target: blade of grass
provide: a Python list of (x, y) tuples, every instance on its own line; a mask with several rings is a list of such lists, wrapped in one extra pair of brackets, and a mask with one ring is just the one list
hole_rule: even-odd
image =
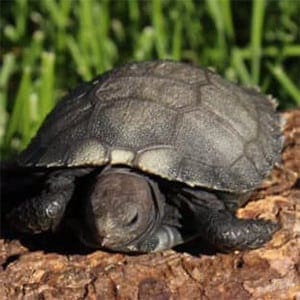
[(155, 37), (155, 45), (158, 56), (161, 59), (166, 58), (168, 57), (167, 48), (167, 43), (168, 39), (166, 35), (164, 20), (163, 8), (162, 5), (163, 2), (159, 0), (153, 0), (152, 3), (152, 24), (154, 29)]
[(227, 49), (224, 24), (224, 15), (220, 0), (206, 0), (206, 4), (211, 17), (214, 22), (215, 26), (217, 30), (217, 44), (214, 50), (214, 56), (215, 54), (214, 60), (216, 60), (216, 64), (219, 65), (224, 65), (225, 63), (225, 58), (227, 53)]
[[(294, 57), (292, 56), (300, 57), (300, 45), (299, 43), (299, 45), (290, 45), (283, 47), (282, 55), (285, 57)], [(300, 40), (299, 42), (300, 43)]]
[(250, 74), (249, 73), (246, 66), (241, 54), (241, 52), (238, 48), (234, 48), (232, 51), (232, 57), (231, 55), (232, 63), (232, 64), (243, 84), (249, 85), (251, 82)]
[(41, 31), (36, 31), (33, 35), (32, 41), (30, 44), (30, 46), (24, 49), (22, 60), (22, 67), (25, 68), (28, 66), (33, 67), (36, 63), (36, 62), (41, 56), (43, 45), (44, 37), (44, 33)]
[(183, 34), (182, 39), (183, 44), (182, 47), (182, 55), (186, 60), (186, 58), (196, 63), (200, 61), (199, 54), (195, 49), (199, 49), (203, 43), (205, 39), (205, 35), (203, 33), (203, 25), (201, 21), (202, 16), (202, 12), (204, 8), (205, 2), (200, 3), (196, 3), (192, 0), (187, 0), (183, 1), (180, 1), (182, 8), (179, 13), (180, 17), (182, 21), (182, 30)]
[(262, 51), (262, 40), (263, 26), (265, 13), (265, 9), (266, 5), (265, 0), (253, 0), (252, 10), (251, 29), (251, 49), (252, 55), (251, 64), (252, 80), (252, 84), (258, 85), (260, 78), (261, 57)]
[(174, 24), (174, 27), (172, 39), (172, 58), (175, 60), (179, 60), (181, 59), (182, 35), (182, 20), (180, 17), (180, 10), (181, 12), (179, 5), (178, 5), (176, 10), (173, 11), (171, 16), (172, 16)]
[(127, 2), (129, 10), (129, 14), (131, 21), (132, 21), (136, 24), (138, 21), (140, 17), (140, 13), (138, 4), (138, 0), (131, 0)]
[(273, 65), (269, 63), (268, 62), (267, 66), (273, 75), (286, 91), (291, 97), (298, 106), (300, 105), (300, 90), (291, 80), (283, 69), (281, 65)]
[[(16, 12), (17, 18), (15, 18), (15, 26), (11, 25), (6, 25), (4, 31), (6, 36), (12, 41), (16, 42), (21, 39), (24, 35), (26, 31), (27, 27), (28, 13), (28, 1), (26, 0), (16, 0), (14, 4), (14, 11)], [(0, 4), (3, 5), (3, 3)]]
[(71, 11), (72, 3), (72, 1), (61, 1), (57, 3), (56, 1), (52, 0), (48, 0), (43, 2), (43, 6), (46, 8), (49, 13), (52, 23), (57, 28), (53, 28), (54, 31), (55, 29), (55, 39), (58, 50), (63, 50), (65, 46), (66, 36), (66, 29), (68, 22), (68, 18)]
[(155, 35), (152, 27), (145, 27), (144, 29), (139, 36), (135, 46), (135, 48), (133, 56), (134, 60), (140, 61), (145, 60), (147, 60), (151, 58), (151, 54), (154, 46), (155, 39)]
[(80, 0), (80, 13), (82, 17), (80, 18), (79, 35), (81, 53), (86, 57), (86, 62), (89, 68), (89, 73), (94, 75), (100, 73), (101, 73), (111, 66), (111, 62), (115, 55), (116, 49), (109, 37), (110, 22), (109, 9), (109, 1), (105, 0), (96, 3), (94, 0), (85, 1), (87, 0)]
[(20, 15), (16, 20), (17, 20), (16, 27), (17, 38), (19, 39), (25, 34), (27, 26), (26, 27), (27, 22), (28, 10), (28, 1), (26, 0), (17, 0), (16, 3), (18, 7), (17, 9)]
[(38, 103), (39, 118), (38, 123), (41, 123), (49, 112), (54, 106), (54, 77), (55, 73), (54, 69), (55, 61), (55, 53), (45, 52), (42, 54), (41, 75), (41, 79), (39, 93), (39, 105)]
[(76, 41), (77, 46), (80, 50), (82, 56), (85, 57), (86, 68), (88, 68), (87, 74), (92, 74), (86, 79), (89, 80), (92, 78), (93, 71), (92, 68), (94, 64), (94, 57), (91, 49), (98, 46), (95, 43), (95, 38), (93, 35), (94, 29), (92, 24), (93, 12), (92, 8), (95, 0), (86, 1), (82, 0), (79, 3), (79, 9), (78, 13), (82, 16), (79, 18), (78, 41)]
[(9, 120), (6, 132), (4, 139), (4, 148), (8, 148), (10, 146), (12, 139), (15, 134), (20, 133), (23, 137), (29, 134), (29, 125), (28, 102), (32, 86), (31, 79), (31, 67), (26, 67), (23, 72), (21, 82), (18, 91), (12, 114)]
[(98, 26), (98, 18), (94, 23), (96, 41), (98, 45), (98, 52), (94, 52), (94, 56), (98, 58), (96, 66), (96, 73), (98, 74), (103, 72), (112, 67), (112, 63), (117, 53), (117, 48), (114, 43), (110, 38), (110, 31), (111, 21), (110, 16), (109, 1), (103, 0), (98, 7), (98, 14), (101, 21), (102, 26)]
[(92, 74), (87, 61), (86, 55), (83, 54), (79, 48), (77, 43), (76, 43), (74, 38), (72, 36), (68, 36), (67, 41), (67, 45), (73, 59), (77, 67), (77, 71), (86, 82), (92, 78)]
[(6, 100), (7, 94), (6, 96), (8, 85), (8, 81), (10, 77), (14, 71), (16, 65), (16, 61), (15, 56), (10, 53), (7, 54), (3, 56), (3, 65), (0, 72), (0, 108), (4, 111), (6, 110), (6, 106), (7, 98)]
[(15, 58), (16, 57), (9, 53), (3, 56), (3, 66), (0, 72), (0, 146), (3, 142), (4, 137), (6, 124), (8, 117), (8, 113), (6, 112), (7, 106), (7, 99), (8, 81), (14, 71), (16, 62), (15, 63)]
[(140, 16), (140, 12), (138, 4), (138, 0), (130, 0), (132, 1), (127, 1), (129, 13), (130, 23), (130, 29), (132, 36), (134, 39), (134, 40), (138, 37), (139, 33), (139, 26)]
[(234, 28), (232, 14), (231, 5), (231, 1), (229, 0), (220, 0), (220, 3), (222, 7), (224, 20), (224, 26), (226, 31), (226, 35), (228, 36), (230, 40), (234, 40), (235, 38)]
[[(261, 52), (263, 57), (273, 57), (275, 58), (280, 56), (281, 58), (296, 57), (300, 57), (300, 45), (294, 44), (290, 44), (290, 45), (279, 48), (275, 46), (268, 46), (263, 48)], [(251, 49), (247, 48), (239, 49), (240, 53), (244, 60), (245, 59), (251, 59), (253, 54)]]
[[(103, 46), (105, 42), (107, 28), (108, 26), (106, 1), (101, 1), (101, 3), (97, 3), (90, 1), (84, 1), (85, 3), (89, 2), (90, 4), (88, 8), (89, 12), (89, 16), (85, 22), (86, 26), (85, 32), (89, 32), (89, 44), (91, 57), (90, 63), (90, 67), (98, 73), (104, 71), (105, 50)], [(102, 25), (97, 27), (97, 23), (94, 20), (94, 12), (96, 11), (99, 18), (98, 22)]]

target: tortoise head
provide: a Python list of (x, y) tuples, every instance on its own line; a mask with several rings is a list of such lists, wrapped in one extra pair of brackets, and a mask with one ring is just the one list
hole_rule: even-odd
[(81, 231), (81, 240), (86, 244), (118, 251), (138, 251), (137, 245), (146, 237), (154, 231), (160, 223), (163, 210), (163, 201), (158, 198), (163, 196), (159, 193), (157, 186), (146, 177), (122, 168), (111, 168), (105, 170), (98, 175), (91, 191), (86, 208), (85, 217), (90, 233), (85, 235), (85, 233)]

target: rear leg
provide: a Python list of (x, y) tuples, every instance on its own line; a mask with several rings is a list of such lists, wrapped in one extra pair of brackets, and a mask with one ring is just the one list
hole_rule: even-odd
[(187, 189), (185, 189), (176, 202), (187, 215), (190, 215), (190, 221), (189, 226), (191, 226), (197, 230), (200, 236), (205, 239), (216, 248), (225, 252), (236, 250), (254, 249), (261, 246), (272, 238), (272, 236), (280, 227), (279, 225), (270, 221), (262, 220), (255, 220), (239, 219), (230, 211), (225, 206), (222, 200), (218, 199), (214, 194), (203, 191), (198, 191)]

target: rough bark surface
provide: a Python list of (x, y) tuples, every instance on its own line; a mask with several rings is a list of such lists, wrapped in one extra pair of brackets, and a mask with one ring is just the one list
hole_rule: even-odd
[(238, 212), (239, 216), (246, 218), (261, 217), (280, 222), (282, 229), (276, 233), (273, 239), (261, 249), (229, 254), (188, 254), (182, 251), (167, 251), (155, 254), (132, 256), (95, 251), (83, 254), (62, 250), (58, 251), (40, 246), (35, 248), (26, 243), (15, 240), (0, 240), (0, 299), (300, 299), (300, 110), (282, 114), (286, 122), (284, 133), (286, 137), (281, 166), (277, 167), (259, 190), (253, 196), (254, 200)]

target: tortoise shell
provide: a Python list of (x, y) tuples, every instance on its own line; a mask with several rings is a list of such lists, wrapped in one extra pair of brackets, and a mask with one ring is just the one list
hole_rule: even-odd
[(83, 84), (62, 100), (48, 116), (37, 134), (28, 147), (19, 157), (19, 164), (23, 166), (38, 167), (67, 167), (117, 165), (126, 165), (169, 180), (183, 182), (191, 186), (198, 186), (216, 190), (240, 193), (254, 189), (270, 171), (280, 155), (282, 141), (279, 116), (275, 113), (274, 104), (268, 98), (255, 90), (239, 86), (223, 79), (214, 72), (183, 63), (167, 61), (154, 61), (128, 64), (104, 74), (89, 83)]

